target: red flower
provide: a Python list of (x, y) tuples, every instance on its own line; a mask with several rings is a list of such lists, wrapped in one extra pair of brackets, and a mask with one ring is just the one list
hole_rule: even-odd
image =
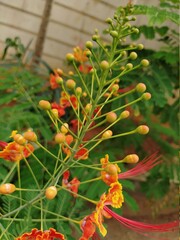
[(157, 153), (154, 153), (154, 154), (147, 158), (146, 158), (140, 162), (133, 168), (123, 173), (120, 173), (118, 176), (119, 179), (125, 179), (140, 175), (141, 174), (142, 174), (148, 171), (160, 163), (162, 162), (159, 160), (160, 156), (157, 156)]
[(65, 113), (64, 107), (61, 106), (55, 102), (53, 103), (51, 103), (52, 110), (53, 109), (57, 109), (58, 111), (58, 116), (60, 117), (66, 114)]
[(30, 233), (25, 233), (21, 236), (15, 239), (16, 240), (56, 240), (54, 239), (61, 240), (65, 240), (65, 239), (64, 235), (58, 232), (56, 232), (56, 230), (52, 228), (51, 228), (48, 230), (46, 230), (42, 232), (42, 231), (35, 228), (33, 229), (32, 229)]
[(104, 210), (113, 217), (119, 222), (123, 225), (137, 232), (146, 235), (144, 236), (149, 236), (145, 233), (150, 232), (168, 232), (178, 230), (179, 222), (180, 221), (176, 221), (162, 224), (150, 224), (136, 221), (125, 218), (119, 215), (111, 210), (106, 206), (105, 205)]
[(3, 159), (8, 160), (14, 162), (22, 160), (24, 158), (25, 158), (29, 157), (34, 150), (34, 147), (29, 143), (25, 145), (19, 145), (18, 143), (14, 142), (8, 143), (0, 141), (0, 145), (3, 149), (4, 150), (0, 151), (0, 158), (5, 158)]
[(87, 74), (91, 71), (92, 67), (91, 65), (83, 64), (81, 64), (78, 68), (80, 72), (85, 73), (83, 74)]
[(63, 108), (64, 106), (64, 108), (73, 106), (75, 110), (76, 108), (77, 110), (78, 105), (78, 101), (75, 95), (70, 95), (66, 93), (63, 91), (61, 93), (60, 104)]
[(76, 197), (77, 197), (78, 187), (79, 189), (80, 182), (76, 177), (71, 180), (69, 183), (68, 180), (70, 176), (70, 172), (68, 170), (63, 173), (62, 185), (68, 189), (73, 192), (73, 196)]
[(75, 159), (80, 160), (84, 160), (88, 158), (89, 153), (87, 148), (83, 148), (82, 146), (83, 145), (79, 146), (79, 149), (76, 153), (74, 157)]
[(56, 74), (50, 74), (50, 80), (49, 78), (51, 89), (55, 89), (59, 88), (59, 85), (56, 81), (57, 77), (59, 77), (59, 75), (55, 73)]
[(80, 227), (83, 233), (83, 234), (80, 238), (79, 240), (88, 240), (94, 235), (96, 228), (95, 224), (93, 223), (93, 219), (91, 215), (87, 216), (81, 221), (81, 223)]

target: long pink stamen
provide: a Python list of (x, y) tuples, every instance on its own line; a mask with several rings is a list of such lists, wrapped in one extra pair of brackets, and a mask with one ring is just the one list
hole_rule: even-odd
[(141, 174), (143, 174), (151, 169), (155, 166), (161, 163), (162, 161), (159, 160), (160, 156), (157, 156), (157, 152), (151, 155), (151, 156), (146, 158), (140, 162), (133, 168), (125, 172), (118, 174), (118, 178), (121, 179), (125, 179), (140, 175)]
[[(178, 230), (179, 222), (178, 220), (172, 222), (160, 224), (150, 224), (136, 221), (125, 218), (117, 214), (110, 209), (106, 206), (105, 205), (104, 210), (113, 217), (119, 222), (123, 225), (139, 233), (152, 232), (165, 232), (176, 231)], [(146, 235), (148, 234), (143, 234)]]

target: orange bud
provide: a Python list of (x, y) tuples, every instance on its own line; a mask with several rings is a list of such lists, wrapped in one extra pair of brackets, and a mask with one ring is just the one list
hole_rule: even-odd
[(72, 79), (68, 79), (66, 82), (66, 84), (67, 88), (72, 89), (74, 89), (76, 85), (75, 81)]
[(143, 135), (147, 134), (149, 131), (149, 127), (145, 125), (140, 125), (140, 126), (136, 128), (136, 132)]
[(109, 130), (105, 131), (102, 135), (102, 139), (107, 139), (111, 137), (113, 133), (111, 130)]
[(142, 95), (142, 99), (147, 100), (151, 99), (151, 94), (147, 92)]
[(136, 91), (140, 93), (141, 93), (145, 92), (146, 88), (146, 85), (144, 83), (140, 83), (136, 85)]
[(37, 135), (32, 131), (28, 131), (23, 134), (23, 135), (25, 139), (32, 142), (36, 142), (37, 140)]
[(57, 194), (57, 188), (55, 186), (51, 186), (47, 188), (45, 192), (45, 194), (46, 198), (50, 200), (55, 198), (55, 197)]
[(14, 141), (20, 145), (24, 145), (26, 143), (26, 139), (20, 134), (15, 134), (13, 138), (14, 138)]
[(57, 133), (55, 137), (55, 141), (57, 144), (61, 144), (61, 143), (65, 142), (66, 138), (64, 133)]
[(105, 167), (105, 171), (111, 175), (115, 175), (117, 172), (117, 168), (115, 164), (108, 164), (106, 168)]
[(77, 87), (76, 90), (75, 90), (77, 95), (81, 95), (82, 93), (82, 88), (81, 87)]
[(120, 118), (123, 119), (128, 118), (130, 114), (130, 112), (126, 110), (124, 111), (120, 114)]
[(108, 112), (110, 113), (107, 113), (106, 117), (106, 121), (110, 123), (114, 123), (112, 122), (116, 121), (117, 117), (117, 114), (113, 112)]
[(39, 106), (44, 110), (50, 110), (51, 109), (51, 105), (49, 101), (44, 100), (40, 100), (39, 102)]
[(103, 60), (100, 64), (101, 69), (103, 70), (107, 70), (109, 67), (109, 63), (107, 61)]
[(0, 194), (9, 194), (13, 193), (16, 189), (15, 185), (10, 183), (8, 183), (0, 185)]
[(74, 139), (72, 135), (69, 134), (65, 136), (65, 140), (68, 145), (70, 145), (73, 141)]
[(139, 159), (138, 155), (134, 154), (129, 154), (131, 155), (127, 155), (123, 160), (123, 162), (128, 163), (136, 163), (140, 160)]

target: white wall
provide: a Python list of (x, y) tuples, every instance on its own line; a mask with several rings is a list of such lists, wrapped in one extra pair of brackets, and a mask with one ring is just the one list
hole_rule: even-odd
[[(48, 26), (46, 38), (44, 46), (43, 57), (52, 67), (60, 67), (64, 59), (67, 52), (71, 52), (73, 47), (77, 45), (83, 46), (86, 40), (90, 40), (95, 28), (98, 28), (100, 32), (108, 26), (104, 22), (105, 19), (112, 16), (116, 7), (120, 5), (125, 5), (129, 0), (61, 0), (54, 0), (50, 20)], [(45, 0), (0, 0), (0, 50), (2, 50), (4, 46), (4, 42), (7, 37), (15, 38), (15, 36), (19, 36), (24, 44), (27, 45), (31, 39), (32, 41), (30, 50), (34, 49), (36, 38), (41, 21), (45, 2)], [(134, 3), (141, 4), (157, 4), (159, 0), (153, 0), (149, 1), (145, 0), (135, 0)], [(141, 21), (142, 17), (138, 17), (137, 24)], [(146, 40), (142, 39), (143, 43)]]

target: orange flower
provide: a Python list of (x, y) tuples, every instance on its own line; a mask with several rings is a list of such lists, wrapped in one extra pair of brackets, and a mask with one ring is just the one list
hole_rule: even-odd
[(101, 234), (104, 236), (107, 234), (107, 230), (106, 229), (103, 225), (104, 217), (109, 218), (111, 217), (111, 215), (106, 213), (106, 211), (104, 211), (104, 207), (108, 205), (113, 206), (111, 207), (119, 208), (121, 207), (123, 202), (124, 202), (124, 198), (122, 192), (122, 186), (119, 182), (115, 182), (110, 185), (110, 188), (107, 194), (105, 193), (102, 194), (98, 203), (97, 203), (95, 211), (90, 215), (89, 214), (89, 219), (97, 226)]
[(48, 230), (46, 230), (42, 232), (42, 231), (35, 228), (33, 229), (32, 229), (30, 233), (25, 233), (21, 236), (15, 239), (16, 240), (51, 240), (55, 239), (60, 240), (65, 240), (65, 239), (64, 235), (58, 232), (56, 232), (56, 230), (52, 228), (51, 228)]
[(87, 50), (84, 50), (77, 46), (77, 48), (76, 46), (73, 50), (73, 54), (76, 61), (81, 63), (86, 62), (88, 61), (88, 57), (86, 55)]
[(20, 145), (14, 141), (10, 143), (0, 142), (0, 144), (3, 148), (4, 145), (4, 147), (2, 151), (0, 151), (0, 158), (5, 158), (3, 159), (8, 160), (14, 162), (22, 160), (24, 158), (25, 158), (29, 157), (34, 150), (34, 147), (29, 143), (25, 145)]
[(111, 164), (109, 161), (109, 157), (107, 153), (105, 156), (105, 158), (101, 158), (101, 160), (100, 160), (102, 165), (103, 171), (101, 171), (101, 176), (103, 181), (108, 185), (110, 185), (110, 184), (118, 181), (118, 174), (120, 171), (120, 169), (117, 164)]
[(92, 215), (88, 215), (90, 216), (86, 216), (81, 222), (81, 223), (80, 227), (83, 233), (79, 240), (88, 240), (94, 235), (96, 228), (95, 224), (93, 222)]
[(78, 105), (78, 101), (75, 95), (70, 95), (66, 93), (63, 91), (61, 93), (60, 104), (63, 108), (64, 106), (64, 108), (73, 106), (75, 110), (76, 108), (77, 110)]
[(79, 189), (80, 181), (76, 178), (77, 177), (73, 178), (69, 183), (68, 180), (70, 176), (70, 172), (68, 170), (63, 173), (62, 186), (66, 187), (68, 189), (73, 192), (73, 196), (76, 197), (77, 197), (78, 187)]
[(115, 208), (119, 208), (121, 207), (123, 202), (124, 202), (124, 197), (122, 193), (122, 186), (119, 182), (115, 182), (110, 185), (110, 189), (108, 190), (108, 194), (106, 196), (105, 205), (110, 205)]

